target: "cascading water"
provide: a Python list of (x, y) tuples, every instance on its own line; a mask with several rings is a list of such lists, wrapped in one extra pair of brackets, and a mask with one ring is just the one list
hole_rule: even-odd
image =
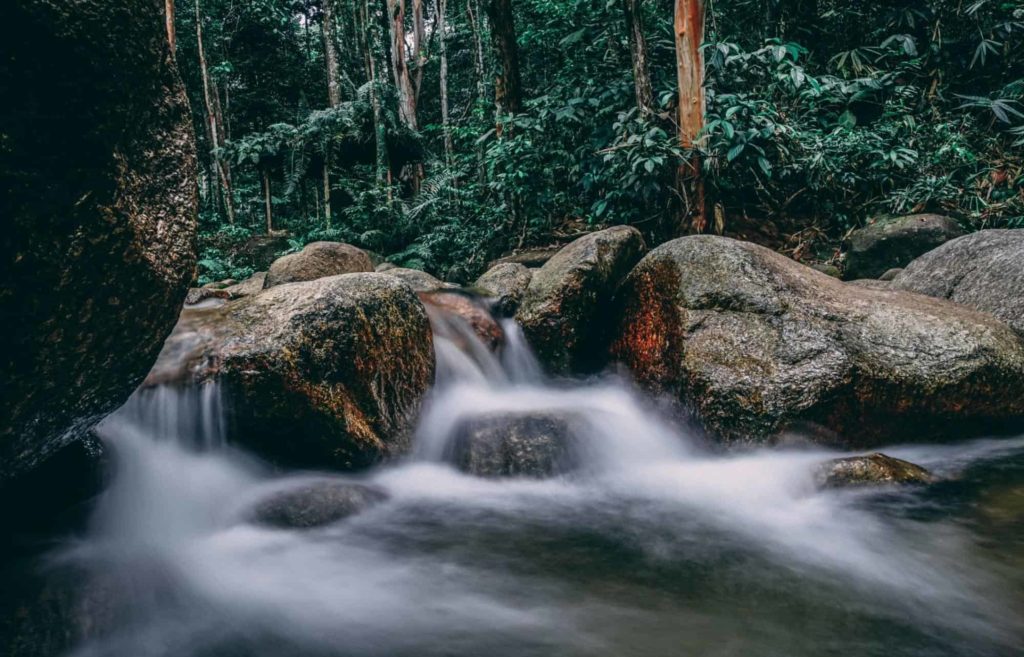
[[(1024, 440), (981, 441), (954, 447), (916, 447), (893, 451), (941, 472), (959, 472), (954, 482), (921, 490), (853, 492), (815, 490), (812, 465), (834, 455), (819, 451), (764, 451), (724, 457), (705, 453), (680, 430), (665, 423), (625, 383), (610, 380), (557, 384), (544, 380), (515, 323), (505, 322), (506, 345), (495, 357), (456, 318), (435, 318), (438, 382), (420, 421), (412, 457), (357, 478), (305, 473), (279, 474), (224, 443), (218, 388), (142, 390), (99, 431), (118, 456), (112, 485), (99, 502), (91, 534), (62, 557), (87, 568), (106, 602), (92, 639), (74, 650), (79, 656), (334, 655), (887, 655), (1019, 655), (1023, 594), (1020, 526), (974, 514), (990, 491), (978, 482), (992, 480), (1019, 496), (1024, 475)], [(571, 416), (582, 449), (572, 472), (546, 479), (477, 477), (458, 471), (449, 461), (458, 427), (474, 417), (539, 413)], [(306, 530), (273, 528), (248, 521), (254, 503), (283, 488), (325, 479), (359, 482), (387, 492), (387, 500), (343, 520)]]

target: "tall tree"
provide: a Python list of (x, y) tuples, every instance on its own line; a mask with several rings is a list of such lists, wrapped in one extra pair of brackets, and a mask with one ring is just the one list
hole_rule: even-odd
[(504, 117), (522, 112), (522, 88), (516, 32), (513, 9), (511, 0), (485, 0), (485, 6), (491, 29), (492, 48), (501, 69), (495, 80), (495, 102), (498, 115), (497, 128), (501, 131)]
[(175, 54), (176, 44), (175, 15), (175, 11), (174, 0), (165, 0), (165, 25), (172, 58)]
[(416, 95), (409, 72), (406, 48), (405, 15), (405, 0), (387, 0), (389, 16), (391, 43), (391, 57), (392, 71), (399, 98), (399, 115), (404, 124), (412, 130), (417, 130), (416, 107)]
[(629, 41), (636, 100), (637, 106), (641, 114), (649, 114), (653, 107), (653, 93), (649, 70), (646, 40), (644, 34), (642, 16), (642, 5), (641, 0), (621, 0)]
[[(674, 27), (678, 92), (678, 119), (680, 142), (685, 149), (695, 149), (704, 124), (705, 101), (704, 86), (704, 66), (703, 55), (700, 47), (703, 40), (705, 9), (703, 0), (675, 0)], [(704, 186), (701, 174), (701, 164), (699, 156), (695, 155), (682, 167), (681, 178), (690, 192), (686, 195), (691, 225), (696, 231), (703, 231), (707, 225)]]
[(436, 12), (437, 30), (439, 37), (439, 90), (442, 120), (442, 125), (446, 164), (452, 164), (453, 146), (450, 121), (450, 113), (448, 91), (448, 64), (446, 24), (447, 0), (437, 0)]
[[(334, 108), (339, 106), (341, 102), (340, 76), (337, 52), (334, 39), (333, 0), (323, 0), (322, 7), (322, 32), (327, 82), (329, 107)], [(330, 169), (331, 151), (331, 139), (328, 135), (324, 141), (324, 148), (322, 170), (322, 179), (324, 203), (323, 202), (325, 225), (330, 228), (332, 220)]]
[[(219, 178), (223, 187), (225, 206), (229, 223), (235, 223), (233, 196), (227, 164), (216, 154), (216, 150), (223, 146), (223, 132), (221, 128), (217, 109), (219, 102), (212, 87), (205, 51), (202, 28), (203, 19), (199, 0), (195, 0), (195, 15), (198, 58), (203, 88), (204, 104), (206, 110), (208, 134), (211, 148), (211, 177)], [(216, 188), (216, 181), (211, 186)]]

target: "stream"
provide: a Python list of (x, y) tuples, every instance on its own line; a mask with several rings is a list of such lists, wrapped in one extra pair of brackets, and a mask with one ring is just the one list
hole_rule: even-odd
[[(51, 559), (54, 567), (71, 566), (87, 574), (86, 590), (103, 601), (93, 621), (103, 630), (71, 652), (76, 657), (507, 656), (688, 655), (703, 656), (1018, 656), (1024, 643), (1024, 438), (981, 439), (957, 444), (895, 446), (881, 451), (919, 463), (941, 477), (939, 482), (923, 488), (818, 491), (812, 466), (838, 453), (806, 448), (762, 450), (730, 455), (711, 453), (681, 427), (662, 419), (655, 407), (626, 382), (611, 378), (556, 382), (542, 376), (515, 324), (505, 323), (508, 344), (497, 358), (454, 325), (437, 331), (438, 381), (420, 419), (411, 456), (358, 476), (276, 470), (224, 440), (227, 399), (215, 385), (187, 391), (165, 387), (142, 390), (98, 428), (116, 457), (110, 486), (98, 501), (87, 533), (63, 546)], [(455, 429), (462, 420), (487, 413), (571, 414), (585, 437), (575, 470), (549, 479), (483, 478), (460, 473), (451, 463)], [(306, 530), (273, 528), (247, 521), (246, 510), (273, 491), (327, 478), (359, 482), (386, 491), (388, 499), (341, 521)]]

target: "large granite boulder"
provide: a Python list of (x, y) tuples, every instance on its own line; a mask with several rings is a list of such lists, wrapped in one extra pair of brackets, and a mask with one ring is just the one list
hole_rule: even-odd
[(935, 297), (947, 299), (995, 316), (1007, 323), (1020, 335), (1024, 337), (1024, 230), (984, 230), (949, 242), (915, 260), (893, 279), (893, 287)]
[(929, 213), (892, 218), (881, 218), (863, 228), (855, 230), (850, 234), (846, 247), (845, 278), (849, 280), (878, 278), (892, 268), (904, 267), (914, 259), (948, 241), (964, 234), (963, 230), (953, 218)]
[(514, 316), (522, 302), (533, 276), (533, 272), (522, 264), (509, 262), (496, 265), (479, 277), (473, 286), (476, 290), (492, 299), (494, 311), (501, 316), (508, 317)]
[(287, 283), (309, 281), (325, 277), (350, 273), (373, 272), (374, 268), (368, 255), (363, 251), (349, 244), (334, 242), (313, 242), (305, 246), (302, 251), (284, 256), (274, 261), (267, 272), (264, 281), (264, 289)]
[(167, 384), (186, 385), (217, 381), (226, 387), (230, 410), (230, 440), (244, 444), (272, 460), (307, 467), (360, 468), (407, 450), (411, 428), (422, 398), (432, 383), (434, 362), (431, 330), (423, 307), (407, 284), (382, 274), (348, 274), (276, 287), (217, 307), (186, 309), (147, 380), (148, 385)]
[(161, 4), (150, 2), (8, 0), (0, 4), (0, 85), (4, 99), (0, 106), (0, 217), (4, 217), (0, 257), (0, 320), (4, 326), (0, 360), (4, 381), (0, 402), (0, 483), (41, 463), (124, 402), (145, 375), (174, 323), (194, 271), (197, 200), (195, 144), (188, 101), (167, 42)]
[(444, 282), (440, 280), (428, 273), (420, 270), (393, 266), (379, 271), (388, 275), (396, 277), (406, 282), (415, 292), (433, 292), (438, 290), (451, 289), (458, 289), (458, 286)]
[(540, 478), (564, 473), (575, 467), (574, 442), (576, 431), (575, 422), (571, 417), (554, 413), (494, 413), (472, 417), (458, 427), (453, 446), (452, 460), (460, 470), (477, 476), (496, 477), (514, 476)]
[(676, 239), (655, 249), (638, 264), (621, 289), (622, 323), (611, 352), (628, 366), (642, 384), (680, 400), (694, 409), (713, 434), (728, 442), (766, 442), (805, 423), (828, 428), (837, 444), (860, 445), (948, 436), (968, 422), (1002, 421), (1024, 416), (1024, 343), (1006, 325), (990, 316), (953, 303), (899, 291), (877, 290), (845, 284), (762, 247), (721, 237), (699, 236)]
[(563, 373), (590, 370), (600, 359), (601, 347), (610, 324), (610, 303), (619, 285), (646, 250), (643, 238), (634, 227), (618, 226), (590, 234), (578, 239), (562, 249), (534, 274), (516, 317), (540, 361), (552, 372)]

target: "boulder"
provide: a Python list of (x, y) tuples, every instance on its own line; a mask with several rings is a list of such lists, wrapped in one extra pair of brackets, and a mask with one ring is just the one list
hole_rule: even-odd
[(915, 260), (892, 281), (896, 288), (949, 300), (991, 314), (1009, 324), (1019, 335), (1024, 336), (1024, 230), (1004, 230), (995, 229), (981, 231), (951, 241)]
[(286, 529), (309, 529), (333, 523), (360, 512), (387, 499), (387, 493), (378, 487), (332, 479), (323, 479), (289, 486), (281, 490), (276, 491), (257, 503), (245, 514), (248, 520), (257, 524)]
[(263, 290), (265, 284), (266, 272), (257, 272), (249, 278), (239, 283), (224, 288), (224, 291), (228, 293), (230, 298), (234, 299), (253, 295)]
[(0, 315), (4, 324), (0, 361), (4, 382), (0, 402), (0, 483), (35, 467), (123, 403), (145, 375), (175, 321), (196, 266), (197, 160), (189, 103), (168, 46), (161, 5), (155, 3), (7, 1), (0, 3), (0, 25), (5, 26), (0, 64), (0, 210), (4, 235), (0, 252)]
[(277, 287), (213, 308), (186, 309), (148, 378), (147, 385), (166, 384), (186, 385), (218, 380), (225, 388), (231, 411), (229, 440), (244, 444), (274, 461), (305, 467), (359, 468), (407, 450), (411, 428), (422, 398), (432, 383), (434, 362), (431, 330), (422, 305), (404, 282), (379, 274), (348, 274)]
[(477, 416), (458, 427), (452, 455), (453, 461), (460, 470), (473, 475), (490, 477), (509, 476), (545, 477), (565, 473), (573, 467), (572, 443), (574, 434), (573, 421), (561, 415), (540, 413), (526, 414), (497, 413)]
[(398, 266), (392, 263), (388, 262), (383, 262), (375, 266), (375, 272), (386, 272), (398, 268)]
[(276, 233), (272, 235), (256, 235), (248, 239), (243, 243), (230, 251), (232, 262), (238, 267), (247, 267), (259, 271), (264, 271), (277, 259), (279, 254), (290, 249), (289, 236), (285, 233)]
[(893, 288), (891, 281), (885, 281), (878, 279), (858, 279), (856, 280), (848, 281), (849, 285), (870, 289), (885, 290)]
[(818, 271), (835, 278), (841, 278), (842, 276), (841, 271), (835, 265), (822, 263), (811, 264), (810, 267)]
[(205, 287), (199, 288), (190, 288), (187, 293), (184, 302), (186, 306), (199, 304), (210, 299), (218, 299), (225, 300), (231, 298), (231, 294), (225, 290)]
[(709, 430), (725, 442), (767, 442), (802, 424), (825, 426), (844, 445), (874, 445), (882, 441), (937, 438), (954, 435), (970, 422), (991, 430), (989, 423), (1024, 416), (1024, 343), (1008, 327), (992, 317), (955, 304), (910, 293), (863, 288), (838, 281), (763, 247), (722, 237), (696, 236), (673, 240), (652, 251), (635, 268), (620, 291), (622, 323), (611, 351), (646, 386), (694, 408)]
[(619, 285), (646, 250), (642, 235), (633, 227), (618, 226), (590, 234), (576, 240), (561, 250), (534, 274), (516, 316), (530, 344), (545, 367), (558, 374), (592, 369), (599, 357), (610, 319), (610, 303)]
[(466, 323), (486, 347), (493, 350), (503, 343), (504, 334), (499, 324), (478, 298), (461, 291), (438, 290), (431, 292), (419, 292), (418, 296), (435, 322), (444, 318), (455, 318)]
[(267, 272), (264, 282), (265, 289), (286, 283), (309, 281), (325, 277), (343, 274), (375, 271), (366, 252), (348, 244), (333, 242), (313, 242), (305, 246), (302, 251), (284, 256), (274, 261)]
[(448, 283), (443, 282), (428, 273), (419, 270), (397, 267), (391, 267), (380, 271), (390, 276), (394, 276), (408, 283), (413, 290), (417, 292), (431, 292), (446, 289), (458, 289), (458, 286)]
[(894, 218), (883, 218), (851, 233), (846, 243), (846, 265), (845, 270), (847, 279), (878, 278), (889, 269), (905, 266), (915, 258), (939, 246), (947, 241), (963, 235), (964, 231), (954, 219), (945, 216), (932, 214), (920, 214)]
[(502, 264), (510, 263), (521, 264), (529, 268), (540, 268), (550, 260), (554, 255), (560, 251), (562, 247), (555, 246), (548, 247), (529, 249), (510, 254), (497, 259), (488, 264), (488, 270)]
[(935, 479), (927, 470), (915, 464), (879, 453), (867, 455), (835, 459), (821, 464), (814, 469), (815, 481), (820, 488), (840, 488), (894, 484), (903, 485), (916, 484), (920, 485), (932, 483)]
[(900, 274), (905, 270), (902, 268), (893, 268), (888, 270), (881, 275), (878, 280), (887, 282), (893, 280)]
[(515, 315), (525, 295), (533, 276), (533, 272), (524, 265), (517, 263), (503, 263), (493, 267), (477, 279), (474, 286), (479, 293), (492, 298), (494, 311), (500, 316), (509, 317)]

